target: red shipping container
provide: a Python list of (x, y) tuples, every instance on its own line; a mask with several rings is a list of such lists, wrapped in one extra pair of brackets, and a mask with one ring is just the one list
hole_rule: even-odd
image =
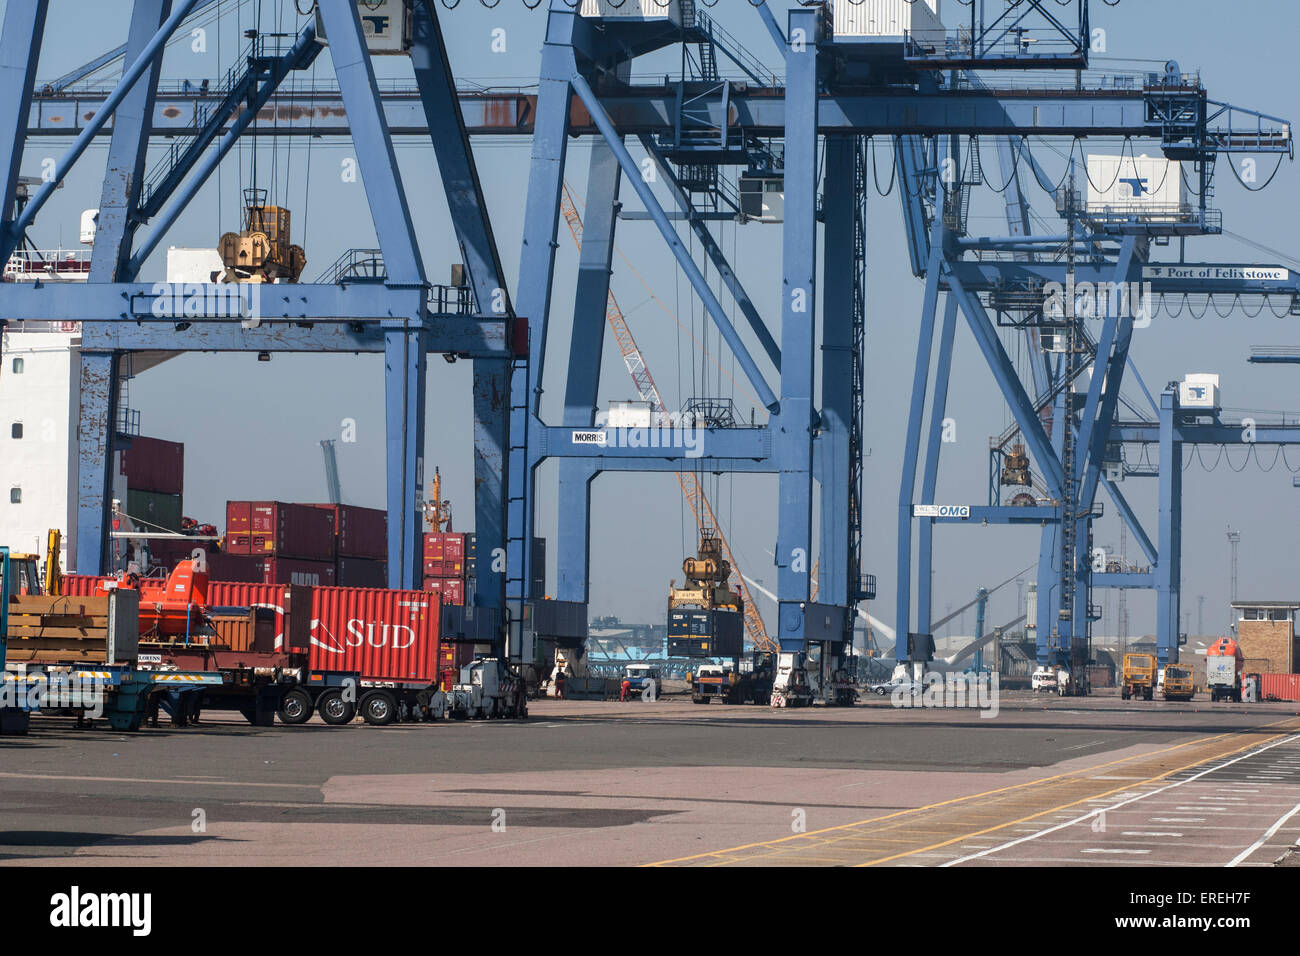
[(386, 561), (346, 556), (340, 556), (337, 560), (337, 569), (336, 582), (339, 587), (359, 587), (384, 588), (388, 586)]
[(314, 671), (357, 671), (364, 679), (400, 681), (432, 686), (437, 679), (440, 603), (437, 595), (418, 591), (397, 591), (382, 589), (318, 588), (313, 591), (312, 616), (314, 624), (308, 663)]
[(426, 577), (424, 581), (424, 590), (441, 594), (443, 604), (451, 606), (460, 606), (465, 604), (465, 581), (461, 578), (450, 578)]
[(452, 561), (463, 564), (466, 553), (466, 533), (441, 532), (439, 533), (425, 533), (424, 538), (424, 560), (437, 560)]
[(227, 502), (226, 551), (233, 554), (249, 554), (332, 562), (335, 556), (334, 519), (331, 512), (309, 506), (270, 501)]
[(1300, 674), (1261, 674), (1260, 699), (1300, 702)]
[(100, 593), (99, 587), (101, 583), (112, 580), (108, 577), (86, 575), (68, 574), (62, 576), (60, 589), (63, 595), (78, 597), (94, 596)]
[(350, 505), (315, 504), (311, 507), (330, 511), (334, 516), (337, 554), (341, 557), (368, 558), (382, 560), (387, 559), (387, 511)]
[(135, 437), (130, 440), (129, 446), (121, 449), (119, 460), (119, 473), (127, 478), (127, 488), (134, 491), (144, 491), (177, 495), (183, 494), (184, 444), (145, 437)]
[(322, 586), (333, 586), (337, 584), (336, 568), (332, 562), (309, 561), (299, 559), (279, 557), (267, 557), (254, 560), (261, 572), (258, 580), (266, 584), (297, 584), (315, 587)]

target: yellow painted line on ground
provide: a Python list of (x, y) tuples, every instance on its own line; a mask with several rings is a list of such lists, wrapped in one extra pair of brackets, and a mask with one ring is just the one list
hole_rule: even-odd
[[(1017, 784), (969, 795), (836, 826), (766, 841), (759, 841), (743, 845), (645, 864), (643, 866), (661, 866), (716, 857), (749, 849), (773, 846), (794, 841), (805, 841), (823, 834), (847, 831), (864, 825), (921, 813), (966, 802), (1036, 786), (1078, 775), (1087, 774), (1137, 760), (1150, 758), (1178, 750), (1232, 736), (1232, 731), (1191, 740), (1166, 748), (1123, 758), (1096, 765)], [(1281, 720), (1261, 725), (1260, 730), (1286, 721)], [(1144, 780), (1131, 783), (1118, 789), (1132, 789)], [(1085, 799), (1098, 799), (1097, 795)]]
[(1222, 759), (1285, 737), (1291, 732), (1286, 731), (1261, 741), (1253, 741), (1233, 750), (1225, 751), (1108, 791), (1086, 797), (991, 827), (928, 846), (854, 865), (860, 867), (878, 865), (920, 853), (928, 852), (994, 832), (1044, 816), (1140, 787), (1212, 761)]

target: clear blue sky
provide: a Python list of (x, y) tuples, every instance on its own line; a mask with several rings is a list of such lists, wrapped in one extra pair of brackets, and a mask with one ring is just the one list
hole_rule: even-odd
[[(248, 356), (189, 355), (178, 358), (132, 382), (131, 402), (141, 410), (144, 433), (187, 443), (186, 513), (220, 524), (226, 498), (321, 499), (325, 492), (318, 440), (338, 436), (342, 418), (357, 419), (358, 442), (338, 447), (345, 500), (374, 506), (383, 504), (382, 367), (376, 356), (278, 356), (268, 365)], [(1093, 25), (1106, 29), (1108, 50), (1095, 69), (1155, 68), (1172, 57), (1187, 71), (1200, 70), (1212, 97), (1294, 119), (1300, 112), (1294, 79), (1294, 37), (1300, 34), (1300, 8), (1251, 0), (1229, 6), (1208, 0), (1124, 0), (1116, 8), (1093, 2)], [(1294, 517), (1298, 494), (1283, 463), (1267, 474), (1236, 451), (1209, 474), (1194, 459), (1185, 482), (1184, 609), (1196, 631), (1198, 595), (1205, 596), (1205, 631), (1221, 630), (1227, 619), (1227, 523), (1241, 530), (1241, 596), (1292, 599), (1300, 589)], [(877, 573), (880, 595), (872, 613), (893, 622), (895, 501), (921, 290), (906, 266), (898, 199), (873, 196), (870, 205), (867, 423), (866, 570)], [(692, 527), (672, 476), (604, 476), (593, 490), (592, 612), (638, 621), (662, 621), (667, 586), (692, 542)], [(1151, 389), (1191, 372), (1222, 372), (1224, 401), (1233, 408), (1300, 411), (1295, 370), (1246, 365), (1250, 344), (1299, 345), (1293, 319), (1211, 313), (1202, 320), (1158, 320), (1135, 339), (1134, 358)], [(617, 259), (614, 289), (670, 406), (691, 394), (691, 347), (683, 329), (702, 329), (701, 308), (686, 293), (653, 226), (624, 222), (617, 243), (646, 284)], [(279, 146), (277, 200), (293, 209), (295, 237), (306, 246), (309, 279), (347, 248), (374, 244), (362, 184), (340, 181), (350, 142), (284, 142)], [(545, 14), (507, 0), (491, 11), (464, 0), (457, 9), (440, 13), (458, 78), (490, 84), (535, 83)], [(939, 500), (980, 502), (985, 492), (988, 436), (1002, 432), (1009, 418), (968, 332), (960, 328), (949, 410), (957, 420), (958, 442), (945, 448)], [(977, 587), (995, 584), (1036, 559), (1036, 531), (965, 528), (941, 531), (936, 569), (936, 614), (969, 601)], [(427, 467), (440, 466), (462, 529), (473, 522), (469, 365), (430, 363)], [(40, 78), (55, 77), (125, 39), (129, 0), (53, 0)], [(716, 509), (746, 570), (770, 584), (775, 524), (775, 481), (763, 476), (709, 481)], [(1288, 161), (1267, 193), (1249, 194), (1221, 169), (1216, 198), (1228, 229), (1296, 256), (1297, 169)], [(517, 276), (529, 144), (522, 142), (480, 141), (476, 150), (507, 272)], [(458, 256), (429, 148), (406, 142), (397, 149), (429, 276), (439, 280)], [(210, 246), (235, 223), (251, 157), (244, 148), (202, 192), (163, 245)], [(780, 227), (728, 225), (716, 231), (743, 281), (774, 328), (780, 269)], [(32, 234), (40, 246), (75, 245), (79, 212), (97, 204), (106, 148), (97, 143), (42, 213)], [(251, 25), (254, 3), (245, 3), (241, 20), (231, 11), (211, 26), (205, 55), (180, 44), (170, 51), (163, 70), (171, 79), (216, 77), (234, 62), (238, 31)], [(552, 316), (552, 375), (562, 370), (572, 306), (574, 252), (562, 229)], [(746, 0), (720, 0), (712, 14), (768, 64), (777, 61), (770, 40)], [(1224, 237), (1192, 240), (1187, 256), (1194, 261), (1273, 262), (1276, 258)], [(607, 336), (602, 401), (635, 397), (615, 348)], [(1124, 489), (1155, 534), (1155, 482), (1130, 479)], [(544, 467), (539, 496), (540, 533), (554, 535), (554, 465)], [(298, 20), (291, 1), (263, 0), (263, 29), (293, 29)], [(1147, 596), (1130, 598), (1131, 634), (1152, 633), (1155, 607)], [(972, 212), (986, 231), (1001, 231), (998, 196), (978, 198)], [(35, 141), (28, 146), (23, 173), (38, 174), (43, 156), (60, 154), (66, 143)], [(569, 178), (579, 190), (585, 178), (585, 146), (574, 143)], [(1118, 525), (1110, 515), (1097, 524), (1097, 544), (1118, 546)], [(991, 622), (1014, 616), (1015, 592), (994, 598)], [(557, 418), (562, 381), (550, 378), (544, 411)], [(379, 67), (385, 77), (402, 77), (407, 62), (389, 59)], [(1098, 632), (1114, 631), (1114, 597), (1098, 594), (1109, 611)], [(722, 389), (748, 411), (751, 401), (722, 377)], [(492, 53), (493, 30), (505, 29), (506, 53)], [(162, 278), (162, 253), (145, 268), (145, 278)], [(645, 75), (677, 69), (661, 59), (640, 69)], [(1063, 168), (1058, 156), (1039, 151), (1049, 171)], [(1045, 217), (1050, 207), (1037, 189), (1030, 198)], [(327, 54), (318, 61), (317, 77), (330, 77)], [(273, 162), (268, 143), (260, 162), (264, 175)], [(986, 145), (985, 164), (994, 179), (995, 157)], [(1213, 464), (1219, 452), (1206, 448), (1203, 461)], [(1300, 448), (1289, 459), (1300, 469)]]

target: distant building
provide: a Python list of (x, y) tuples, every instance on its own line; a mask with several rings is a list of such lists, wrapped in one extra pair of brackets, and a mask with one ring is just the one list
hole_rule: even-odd
[(1255, 670), (1264, 673), (1295, 673), (1300, 650), (1297, 646), (1296, 613), (1300, 608), (1300, 603), (1289, 601), (1241, 601), (1232, 603), (1237, 640), (1249, 671)]

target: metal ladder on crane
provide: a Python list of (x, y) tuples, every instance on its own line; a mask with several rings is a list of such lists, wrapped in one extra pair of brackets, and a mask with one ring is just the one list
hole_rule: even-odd
[[(738, 592), (742, 595), (747, 636), (756, 649), (775, 653), (780, 647), (767, 633), (764, 623), (725, 536), (719, 526), (698, 475), (693, 472), (677, 472), (676, 476), (684, 498), (691, 509), (699, 531), (709, 527), (716, 532), (726, 559), (736, 571)], [(606, 318), (614, 334), (626, 368), (633, 381), (641, 400), (650, 404), (654, 423), (660, 426), (667, 418), (667, 410), (657, 386), (611, 289), (607, 294)], [(561, 204), (561, 213), (579, 250), (583, 240), (583, 224), (568, 186), (564, 184)]]

